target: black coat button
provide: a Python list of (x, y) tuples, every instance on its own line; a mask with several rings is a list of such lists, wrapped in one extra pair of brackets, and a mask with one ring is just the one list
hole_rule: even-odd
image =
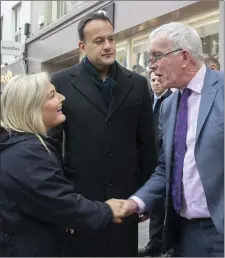
[(108, 149), (107, 154), (111, 156), (112, 154), (113, 153), (109, 150)]
[(107, 180), (108, 187), (109, 186), (113, 185), (112, 184), (110, 180)]

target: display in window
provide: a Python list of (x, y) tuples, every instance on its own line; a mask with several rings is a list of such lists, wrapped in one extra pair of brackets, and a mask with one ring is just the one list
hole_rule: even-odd
[(126, 68), (128, 68), (128, 62), (127, 58), (128, 46), (127, 48), (128, 43), (126, 42), (118, 44), (117, 43), (116, 50), (116, 61), (122, 66)]
[(210, 35), (203, 38), (201, 38), (203, 47), (203, 53), (207, 54), (217, 59), (218, 59), (219, 47), (219, 35), (217, 32), (216, 34)]

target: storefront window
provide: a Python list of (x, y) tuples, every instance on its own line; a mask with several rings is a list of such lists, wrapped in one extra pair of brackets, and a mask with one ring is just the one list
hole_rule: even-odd
[(144, 76), (148, 77), (148, 61), (149, 57), (148, 52), (148, 46), (149, 42), (148, 37), (149, 37), (149, 33), (145, 35), (135, 38), (132, 40), (131, 55), (131, 70), (132, 70)]
[(218, 59), (219, 45), (219, 10), (214, 10), (209, 13), (203, 14), (196, 17), (193, 17), (188, 20), (184, 21), (186, 23), (195, 28), (198, 32), (201, 38), (203, 47), (203, 53), (208, 54)]
[(119, 43), (116, 46), (116, 61), (121, 65), (126, 68), (128, 68), (129, 61), (128, 58), (129, 54), (128, 56), (128, 41), (123, 42)]

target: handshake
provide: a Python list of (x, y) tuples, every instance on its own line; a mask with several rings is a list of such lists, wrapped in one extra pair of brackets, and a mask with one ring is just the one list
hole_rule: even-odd
[[(137, 203), (134, 200), (130, 199), (126, 200), (118, 199), (109, 199), (111, 200), (107, 200), (106, 202), (110, 207), (112, 211), (113, 215), (113, 222), (116, 223), (122, 223), (123, 221), (122, 219), (125, 217), (129, 216), (137, 212), (138, 207)], [(144, 220), (142, 218), (142, 222), (148, 218), (144, 218)]]

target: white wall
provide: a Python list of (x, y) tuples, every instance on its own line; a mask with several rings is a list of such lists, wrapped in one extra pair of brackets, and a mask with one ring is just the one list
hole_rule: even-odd
[(225, 57), (224, 44), (225, 40), (224, 42), (224, 31), (225, 17), (224, 19), (225, 15), (225, 5), (223, 1), (220, 1), (220, 16), (219, 21), (220, 25), (219, 40), (219, 61), (221, 66), (221, 70), (224, 70), (224, 61)]
[[(153, 19), (166, 14), (187, 6), (194, 4), (199, 1), (128, 1), (115, 1), (116, 5), (115, 10), (116, 15), (115, 24), (115, 31), (116, 33), (127, 29), (142, 23), (151, 19)], [(137, 10), (141, 9), (141, 12)]]
[[(21, 35), (21, 43), (25, 43), (24, 26), (25, 23), (30, 23), (31, 2), (30, 1), (1, 1), (1, 18), (3, 15), (3, 19), (2, 40), (5, 41), (14, 41), (14, 14), (13, 7), (19, 3), (20, 2), (21, 2), (21, 13), (20, 17)], [(2, 55), (2, 64), (6, 63), (10, 64), (11, 62), (15, 61), (15, 57), (13, 56)]]

